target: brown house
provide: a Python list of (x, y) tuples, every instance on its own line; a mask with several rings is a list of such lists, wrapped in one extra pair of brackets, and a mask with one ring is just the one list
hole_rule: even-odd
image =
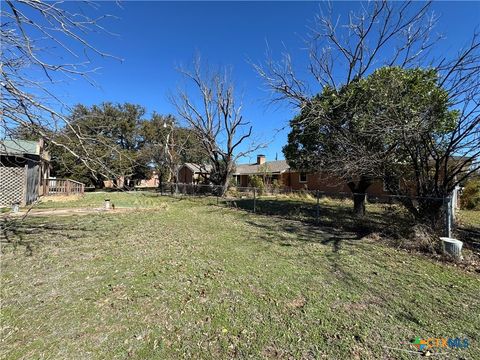
[[(286, 160), (268, 161), (267, 162), (264, 155), (258, 155), (256, 163), (250, 164), (238, 164), (233, 175), (237, 185), (240, 187), (246, 187), (251, 186), (250, 180), (252, 176), (258, 176), (262, 177), (267, 185), (271, 185), (276, 183), (282, 188), (286, 190), (316, 190), (328, 193), (342, 193), (340, 192), (350, 193), (351, 191), (344, 180), (326, 173), (318, 172), (303, 172), (290, 168)], [(380, 196), (389, 194), (384, 187), (382, 178), (374, 181), (367, 191), (370, 195)]]
[(212, 169), (212, 166), (207, 164), (202, 164), (186, 163), (181, 166), (178, 172), (177, 182), (187, 184), (196, 184), (201, 183), (208, 180), (210, 173)]
[[(326, 172), (305, 172), (290, 168), (286, 160), (266, 161), (265, 155), (258, 155), (255, 163), (237, 165), (233, 174), (232, 174), (237, 187), (252, 187), (251, 176), (258, 176), (262, 178), (267, 187), (274, 186), (285, 191), (296, 191), (300, 190), (315, 191), (333, 195), (342, 193), (347, 194), (351, 194), (351, 190), (344, 180)], [(193, 163), (187, 163), (182, 166), (179, 173), (178, 182), (187, 184), (198, 183), (204, 179), (208, 180), (209, 174), (211, 170), (211, 166), (205, 165), (201, 166)], [(391, 195), (386, 188), (384, 180), (380, 178), (374, 180), (368, 188), (366, 192), (369, 196), (380, 198), (386, 196)], [(399, 185), (413, 192), (414, 190), (414, 185), (409, 183), (403, 183)], [(454, 191), (453, 195), (455, 199), (453, 203), (457, 204), (457, 191)]]
[(266, 162), (265, 155), (258, 155), (256, 163), (250, 164), (241, 164), (237, 165), (233, 176), (237, 185), (241, 187), (247, 187), (251, 185), (250, 181), (252, 176), (261, 176), (267, 185), (275, 182), (276, 181), (283, 184), (285, 186), (290, 186), (285, 183), (287, 173), (290, 172), (290, 168), (286, 161), (287, 160), (282, 160)]

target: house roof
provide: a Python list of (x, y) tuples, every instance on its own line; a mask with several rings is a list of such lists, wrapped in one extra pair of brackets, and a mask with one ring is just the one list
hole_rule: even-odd
[(39, 159), (46, 161), (50, 161), (50, 157), (47, 151), (43, 149), (43, 140), (37, 141), (19, 140), (15, 139), (9, 140), (0, 140), (0, 155), (13, 156), (17, 156), (34, 155), (39, 157)]
[(212, 169), (212, 165), (208, 164), (203, 164), (189, 163), (185, 163), (184, 166), (185, 166), (195, 173), (209, 173)]
[(0, 142), (0, 154), (7, 155), (23, 155), (27, 154), (32, 155), (40, 155), (40, 143), (36, 141), (16, 140), (4, 140)]
[(237, 165), (235, 170), (234, 175), (249, 175), (265, 173), (282, 173), (290, 169), (290, 168), (286, 160), (278, 160), (276, 161), (270, 161), (260, 165), (256, 163), (254, 164), (241, 164)]

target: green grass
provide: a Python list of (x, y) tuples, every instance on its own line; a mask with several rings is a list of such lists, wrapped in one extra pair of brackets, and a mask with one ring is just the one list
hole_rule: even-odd
[(472, 228), (476, 228), (480, 230), (480, 211), (472, 210), (459, 210), (458, 213), (458, 218), (460, 223), (465, 226)]
[[(329, 226), (316, 227), (304, 223), (214, 206), (201, 201), (179, 200), (150, 194), (107, 194), (115, 205), (153, 209), (72, 217), (31, 217), (16, 226), (16, 235), (10, 234), (2, 244), (1, 276), (2, 318), (2, 342), (0, 358), (11, 359), (54, 358), (58, 359), (97, 358), (171, 359), (188, 358), (250, 358), (409, 359), (418, 356), (394, 348), (412, 350), (409, 345), (401, 344), (415, 337), (467, 337), (470, 343), (468, 350), (453, 350), (453, 357), (480, 358), (480, 276), (371, 241), (359, 240), (355, 233)], [(72, 202), (43, 204), (42, 207), (102, 207), (104, 194), (88, 194), (85, 198)]]

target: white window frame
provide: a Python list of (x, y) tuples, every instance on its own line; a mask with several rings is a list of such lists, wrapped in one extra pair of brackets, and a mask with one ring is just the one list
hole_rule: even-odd
[[(308, 181), (308, 174), (305, 172), (300, 172), (299, 175), (299, 183), (307, 183)], [(302, 174), (306, 175), (305, 176), (305, 180), (302, 181)]]

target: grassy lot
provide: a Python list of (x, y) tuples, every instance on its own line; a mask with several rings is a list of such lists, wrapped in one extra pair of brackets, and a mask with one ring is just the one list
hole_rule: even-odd
[(480, 230), (480, 211), (470, 210), (460, 210), (458, 213), (458, 217), (461, 224), (461, 225), (479, 230)]
[[(371, 241), (362, 240), (346, 227), (335, 227), (334, 213), (324, 214), (334, 218), (318, 226), (209, 205), (206, 201), (181, 200), (145, 194), (107, 194), (117, 206), (139, 208), (128, 212), (114, 212), (62, 217), (30, 217), (17, 226), (15, 235), (2, 240), (1, 280), (2, 314), (2, 342), (0, 358), (56, 358), (60, 359), (95, 358), (177, 359), (182, 358), (251, 358), (407, 359), (419, 357), (404, 350), (414, 350), (405, 343), (416, 337), (453, 337), (468, 338), (470, 346), (467, 350), (451, 350), (448, 358), (480, 359), (480, 276)], [(41, 207), (101, 207), (105, 194), (88, 194), (85, 198), (72, 202), (45, 202)]]

